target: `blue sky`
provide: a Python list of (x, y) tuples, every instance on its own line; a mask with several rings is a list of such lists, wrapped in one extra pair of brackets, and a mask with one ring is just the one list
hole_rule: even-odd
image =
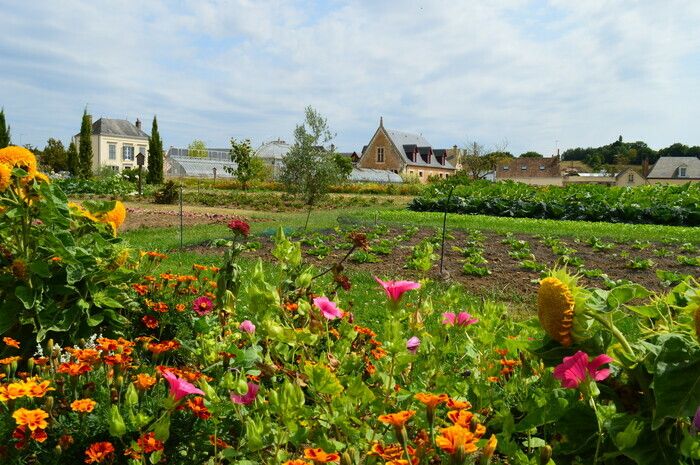
[(656, 149), (677, 142), (700, 146), (700, 2), (693, 0), (643, 1), (562, 0), (386, 1), (342, 1), (190, 0), (25, 2), (0, 0), (3, 22), (0, 47), (0, 103), (12, 128), (13, 142), (43, 146), (50, 136), (66, 141), (78, 131), (84, 105), (94, 117), (142, 119), (147, 131), (156, 113), (165, 146), (185, 146), (194, 139), (202, 139), (210, 146), (228, 146), (230, 137), (251, 139), (255, 145), (279, 137), (290, 141), (295, 124), (302, 122), (304, 106), (311, 105), (327, 118), (341, 151), (361, 150), (376, 129), (380, 115), (388, 128), (421, 133), (436, 147), (463, 146), (472, 141), (518, 154), (531, 149), (548, 155), (570, 147), (603, 145), (622, 135), (625, 140), (644, 140)]

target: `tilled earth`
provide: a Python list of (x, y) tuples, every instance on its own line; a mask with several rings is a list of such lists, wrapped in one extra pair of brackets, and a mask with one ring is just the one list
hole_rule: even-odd
[[(583, 260), (583, 270), (601, 269), (611, 280), (625, 279), (642, 285), (651, 290), (660, 291), (665, 289), (656, 274), (657, 269), (698, 276), (700, 268), (680, 265), (676, 260), (676, 255), (697, 256), (698, 252), (691, 253), (680, 251), (681, 244), (648, 244), (642, 249), (635, 248), (632, 243), (615, 243), (611, 250), (597, 251), (583, 241), (577, 241), (571, 238), (561, 238), (559, 244), (576, 250), (573, 255)], [(466, 275), (462, 270), (465, 259), (455, 247), (465, 247), (472, 236), (465, 230), (451, 230), (445, 246), (445, 267), (448, 279), (458, 281), (475, 294), (487, 294), (491, 292), (515, 293), (522, 295), (532, 295), (536, 292), (539, 272), (526, 270), (521, 267), (520, 260), (509, 257), (510, 246), (502, 241), (508, 236), (483, 231), (483, 257), (489, 262), (482, 265), (488, 268), (492, 274), (483, 277)], [(355, 263), (348, 259), (344, 264), (346, 270), (366, 272), (385, 278), (417, 279), (424, 275), (420, 272), (404, 268), (414, 246), (427, 238), (435, 236), (435, 228), (422, 228), (410, 238), (396, 245), (389, 255), (377, 255), (380, 261), (376, 263)], [(305, 261), (320, 268), (329, 267), (346, 255), (347, 249), (334, 249), (336, 245), (349, 242), (346, 234), (333, 231), (322, 231), (320, 235), (324, 243), (331, 248), (330, 254), (322, 259), (307, 253), (312, 247), (303, 244)], [(549, 267), (560, 263), (560, 257), (553, 252), (551, 247), (544, 243), (544, 238), (528, 235), (514, 235), (509, 238), (527, 241), (536, 261)], [(269, 237), (251, 239), (261, 241), (261, 249), (246, 253), (251, 257), (260, 257), (267, 262), (274, 262), (275, 258), (271, 254), (272, 242)], [(628, 264), (631, 259), (652, 259), (653, 265), (646, 269), (629, 269)], [(370, 242), (399, 237), (404, 231), (399, 229), (391, 229)], [(582, 282), (586, 285), (604, 288), (603, 278), (583, 278)], [(428, 274), (435, 279), (444, 279), (445, 275), (440, 275), (438, 258)], [(214, 249), (200, 246), (192, 249), (205, 253), (218, 252)], [(668, 251), (668, 256), (659, 256), (654, 252), (661, 249)], [(435, 252), (439, 257), (440, 249), (436, 246)]]

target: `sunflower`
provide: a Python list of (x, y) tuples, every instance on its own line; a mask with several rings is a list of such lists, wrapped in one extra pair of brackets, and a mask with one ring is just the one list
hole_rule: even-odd
[(126, 210), (124, 204), (120, 201), (116, 201), (113, 209), (100, 217), (100, 221), (107, 224), (111, 225), (115, 234), (118, 229), (123, 223), (126, 217)]
[(552, 271), (550, 276), (542, 279), (538, 293), (538, 316), (541, 326), (550, 337), (566, 347), (570, 346), (575, 339), (580, 339), (582, 335), (576, 334), (576, 330), (584, 329), (587, 325), (580, 317), (587, 318), (582, 311), (576, 311), (585, 305), (586, 295), (585, 291), (577, 285), (577, 277), (569, 274), (565, 269)]
[(4, 163), (0, 163), (0, 192), (5, 191), (9, 187), (11, 183), (11, 179), (12, 169), (8, 165)]
[(9, 146), (0, 150), (0, 162), (10, 166), (12, 168), (20, 168), (27, 172), (32, 177), (36, 176), (37, 166), (36, 158), (32, 152), (25, 148), (16, 146)]

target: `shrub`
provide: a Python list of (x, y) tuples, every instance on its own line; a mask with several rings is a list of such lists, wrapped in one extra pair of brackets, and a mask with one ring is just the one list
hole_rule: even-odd
[(165, 183), (161, 188), (154, 193), (154, 199), (155, 203), (160, 204), (174, 204), (178, 200), (179, 196), (179, 189), (174, 181), (170, 180)]

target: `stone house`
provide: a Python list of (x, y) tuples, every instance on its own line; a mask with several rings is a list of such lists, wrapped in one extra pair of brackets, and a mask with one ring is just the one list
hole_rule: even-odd
[[(144, 154), (144, 169), (147, 169), (149, 135), (142, 130), (141, 122), (138, 118), (134, 125), (129, 120), (101, 118), (92, 123), (92, 134), (91, 138), (93, 157), (92, 169), (94, 173), (105, 167), (118, 172), (131, 168), (137, 168), (136, 154), (140, 153)], [(74, 144), (79, 147), (80, 133), (73, 137)]]
[(504, 160), (497, 165), (496, 170), (496, 181), (507, 180), (511, 180), (533, 185), (563, 185), (563, 178), (561, 174), (560, 160), (558, 156), (546, 158), (517, 158)]
[(689, 182), (700, 182), (700, 159), (696, 157), (661, 157), (652, 168), (647, 177), (649, 183), (683, 184)]
[(357, 165), (360, 168), (390, 171), (397, 174), (415, 175), (421, 182), (427, 182), (429, 177), (447, 178), (455, 173), (455, 168), (447, 159), (447, 149), (433, 149), (430, 143), (420, 135), (388, 129), (383, 126), (383, 118), (380, 118), (380, 124), (369, 142), (363, 149)]

